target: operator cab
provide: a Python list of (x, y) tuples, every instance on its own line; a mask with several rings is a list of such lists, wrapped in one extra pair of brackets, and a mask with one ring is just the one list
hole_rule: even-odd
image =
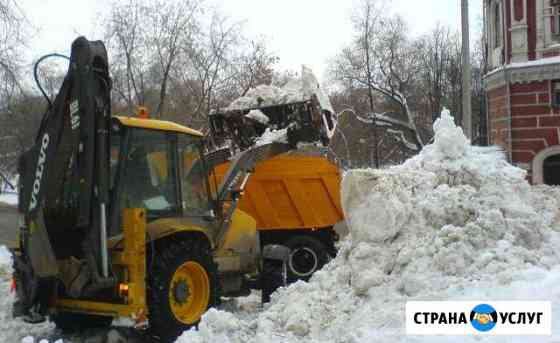
[(111, 181), (112, 203), (119, 207), (117, 211), (127, 208), (146, 208), (148, 221), (169, 217), (198, 217), (207, 215), (211, 209), (210, 191), (207, 173), (203, 159), (203, 135), (198, 131), (167, 121), (122, 117), (114, 117), (111, 135)]

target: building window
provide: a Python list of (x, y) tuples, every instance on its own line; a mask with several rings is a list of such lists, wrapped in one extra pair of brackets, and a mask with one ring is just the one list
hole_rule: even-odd
[(502, 44), (502, 22), (501, 17), (500, 4), (495, 2), (493, 15), (494, 37), (494, 47), (500, 47)]
[(552, 14), (551, 21), (551, 29), (552, 33), (557, 39), (560, 35), (560, 0), (551, 0)]
[(552, 84), (551, 104), (554, 107), (560, 107), (560, 81), (553, 81)]
[(560, 156), (559, 154), (553, 155), (546, 158), (543, 163), (543, 183), (549, 185), (560, 185)]
[(560, 169), (558, 163), (560, 152), (560, 145), (552, 145), (540, 151), (538, 151), (532, 162), (532, 178), (533, 184), (554, 184), (558, 182), (558, 175), (560, 175)]

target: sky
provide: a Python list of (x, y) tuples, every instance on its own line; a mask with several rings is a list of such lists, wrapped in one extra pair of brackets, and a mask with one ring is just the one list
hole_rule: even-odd
[[(206, 0), (222, 10), (227, 15), (235, 19), (244, 21), (247, 34), (252, 37), (265, 37), (270, 49), (280, 58), (278, 68), (299, 70), (301, 64), (309, 64), (321, 81), (325, 77), (328, 61), (352, 39), (352, 27), (350, 21), (354, 0)], [(21, 0), (21, 7), (37, 30), (29, 44), (30, 50), (28, 59), (32, 60), (50, 52), (69, 53), (71, 42), (79, 35), (84, 35), (89, 39), (100, 39), (101, 28), (95, 26), (96, 19), (108, 4), (110, 0)], [(391, 10), (400, 13), (408, 24), (412, 35), (419, 35), (429, 32), (438, 22), (456, 29), (460, 29), (460, 0), (389, 0)], [(482, 0), (469, 0), (469, 8), (471, 28), (471, 38), (480, 30), (482, 18)]]

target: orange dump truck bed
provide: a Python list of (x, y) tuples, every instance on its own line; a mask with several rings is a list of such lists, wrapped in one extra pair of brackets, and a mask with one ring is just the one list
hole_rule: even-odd
[[(239, 204), (239, 208), (256, 218), (258, 230), (296, 229), (310, 229), (330, 227), (343, 219), (343, 214), (340, 201), (340, 186), (341, 176), (337, 166), (324, 157), (290, 154), (285, 154), (259, 163), (245, 188), (245, 192)], [(216, 174), (219, 182), (227, 170), (229, 163), (216, 166)]]

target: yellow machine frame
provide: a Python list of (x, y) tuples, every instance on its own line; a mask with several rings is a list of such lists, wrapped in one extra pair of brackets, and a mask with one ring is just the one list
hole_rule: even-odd
[[(255, 216), (245, 204), (239, 209), (235, 210), (227, 230), (194, 223), (188, 218), (162, 218), (147, 224), (145, 209), (123, 209), (122, 234), (109, 239), (108, 245), (113, 267), (120, 272), (120, 282), (117, 286), (122, 302), (113, 302), (89, 300), (78, 300), (70, 298), (53, 298), (50, 307), (52, 312), (72, 312), (130, 318), (138, 325), (145, 323), (148, 313), (146, 286), (146, 248), (150, 241), (164, 238), (168, 236), (185, 233), (203, 235), (209, 242), (220, 272), (239, 271), (246, 273), (257, 272), (257, 257), (259, 246), (257, 235), (257, 222)], [(121, 124), (125, 126), (181, 133), (203, 138), (202, 133), (175, 123), (166, 121), (117, 116)], [(332, 192), (334, 180), (328, 178), (323, 181), (328, 189), (326, 197), (336, 198), (337, 192)], [(329, 172), (338, 177), (337, 173), (332, 173), (332, 166), (322, 163), (323, 180)], [(339, 216), (339, 203), (334, 200), (335, 216), (337, 220)], [(267, 164), (258, 168), (266, 168)], [(279, 161), (272, 161), (273, 165)], [(294, 157), (288, 157), (289, 161)]]
[(121, 252), (113, 250), (112, 257), (112, 264), (124, 267), (125, 273), (125, 278), (123, 283), (119, 284), (119, 289), (124, 296), (125, 303), (121, 304), (95, 301), (88, 301), (65, 298), (59, 298), (54, 300), (52, 306), (58, 310), (124, 317), (130, 317), (138, 322), (146, 318), (147, 312), (145, 279), (146, 273), (146, 213), (144, 209), (125, 209), (123, 212), (123, 248)]

